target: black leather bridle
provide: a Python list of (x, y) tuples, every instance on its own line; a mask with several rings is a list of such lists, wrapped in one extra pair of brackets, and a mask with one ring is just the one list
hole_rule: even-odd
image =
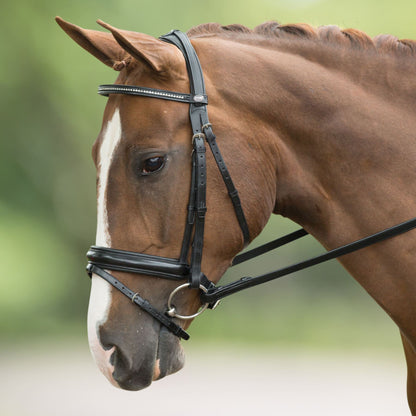
[[(416, 218), (343, 246), (311, 259), (256, 277), (245, 277), (235, 282), (222, 286), (216, 286), (201, 272), (206, 204), (206, 170), (205, 141), (208, 143), (225, 184), (246, 244), (250, 242), (250, 234), (238, 194), (220, 152), (207, 113), (208, 98), (206, 94), (202, 70), (196, 53), (186, 34), (175, 30), (159, 38), (180, 48), (185, 58), (190, 84), (189, 94), (144, 87), (114, 84), (99, 86), (99, 94), (106, 96), (113, 94), (123, 94), (150, 97), (180, 102), (188, 104), (191, 124), (193, 133), (192, 140), (193, 148), (191, 182), (188, 209), (181, 251), (179, 259), (174, 259), (104, 247), (91, 246), (87, 254), (88, 261), (87, 270), (89, 275), (96, 274), (118, 289), (133, 302), (152, 316), (174, 334), (183, 339), (188, 339), (189, 335), (173, 319), (192, 319), (208, 307), (213, 309), (220, 299), (247, 288), (263, 283), (352, 252), (408, 231), (416, 227)], [(176, 288), (168, 298), (166, 311), (161, 312), (110, 274), (106, 270), (143, 274), (178, 281), (187, 281)], [(200, 289), (203, 306), (196, 314), (189, 316), (179, 315), (172, 303), (173, 298), (177, 292), (185, 287)], [(301, 229), (290, 234), (235, 257), (232, 266), (239, 264), (307, 235), (305, 230)], [(188, 262), (189, 252), (191, 245), (190, 262)]]

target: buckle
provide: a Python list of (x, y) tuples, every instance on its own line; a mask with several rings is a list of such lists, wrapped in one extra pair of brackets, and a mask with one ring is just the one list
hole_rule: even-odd
[(205, 206), (200, 206), (202, 207), (198, 207), (196, 211), (197, 211), (198, 218), (203, 219), (204, 219), (207, 211), (207, 207)]
[(204, 133), (197, 133), (192, 136), (192, 145), (194, 145), (195, 139), (199, 138), (203, 140), (205, 140), (205, 136), (206, 137)]

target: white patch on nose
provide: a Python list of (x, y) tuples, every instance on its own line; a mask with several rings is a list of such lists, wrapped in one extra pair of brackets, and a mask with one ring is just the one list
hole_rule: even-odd
[[(107, 321), (111, 303), (111, 288), (110, 284), (100, 277), (93, 274), (88, 312), (88, 337), (91, 352), (98, 367), (113, 385), (118, 386), (112, 375), (114, 368), (109, 361), (115, 347), (105, 351), (100, 342), (98, 333), (99, 327)], [(99, 153), (99, 174), (97, 204), (97, 221), (96, 246), (111, 247), (111, 238), (109, 232), (107, 205), (107, 187), (110, 168), (114, 153), (118, 145), (121, 138), (121, 123), (119, 111), (117, 108), (112, 118), (108, 123), (103, 134), (103, 138)]]
[(99, 154), (99, 167), (100, 171), (98, 185), (97, 210), (97, 221), (96, 244), (105, 247), (110, 247), (111, 243), (111, 238), (109, 234), (108, 216), (106, 200), (107, 196), (107, 187), (110, 168), (114, 153), (118, 145), (122, 135), (121, 126), (120, 114), (118, 109), (116, 109), (112, 118), (108, 123), (102, 141)]

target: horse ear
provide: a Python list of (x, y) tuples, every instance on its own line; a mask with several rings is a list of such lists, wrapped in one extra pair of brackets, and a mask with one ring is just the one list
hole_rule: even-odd
[(148, 35), (140, 33), (117, 29), (98, 19), (97, 23), (110, 31), (116, 40), (123, 49), (139, 61), (144, 62), (150, 66), (155, 71), (159, 73), (167, 72), (169, 70), (173, 70), (183, 63), (183, 56), (177, 47)]
[(93, 30), (87, 30), (65, 21), (59, 17), (55, 19), (62, 29), (76, 42), (82, 47), (106, 65), (116, 70), (121, 70), (127, 63), (130, 58), (126, 52), (116, 41), (111, 34)]

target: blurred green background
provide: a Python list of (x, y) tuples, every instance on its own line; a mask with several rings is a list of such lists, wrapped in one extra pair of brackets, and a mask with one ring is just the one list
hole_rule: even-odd
[[(390, 33), (402, 38), (416, 38), (416, 2), (412, 0), (350, 0), (346, 1), (312, 0), (199, 0), (155, 1), (109, 0), (35, 1), (2, 1), (0, 83), (1, 87), (0, 196), (0, 342), (11, 344), (35, 337), (45, 340), (70, 337), (86, 340), (86, 317), (90, 283), (84, 271), (86, 249), (95, 239), (95, 173), (90, 155), (93, 142), (98, 133), (106, 100), (96, 94), (97, 84), (114, 82), (116, 74), (88, 54), (67, 37), (54, 21), (55, 14), (83, 27), (101, 30), (94, 22), (99, 18), (117, 27), (144, 32), (156, 36), (175, 28), (185, 31), (197, 24), (214, 21), (224, 24), (240, 23), (253, 27), (267, 20), (277, 20), (282, 23), (305, 22), (315, 25), (332, 24), (364, 30), (369, 34)], [(207, 312), (193, 324), (190, 331), (196, 341), (213, 341), (294, 345), (309, 348), (374, 348), (389, 350), (399, 348), (398, 332), (387, 316), (337, 263), (332, 262), (226, 299), (215, 312)], [(305, 241), (291, 246), (226, 274), (224, 281), (234, 279), (243, 274), (259, 273), (323, 251), (309, 236)], [(255, 245), (299, 227), (289, 221), (274, 217)]]

